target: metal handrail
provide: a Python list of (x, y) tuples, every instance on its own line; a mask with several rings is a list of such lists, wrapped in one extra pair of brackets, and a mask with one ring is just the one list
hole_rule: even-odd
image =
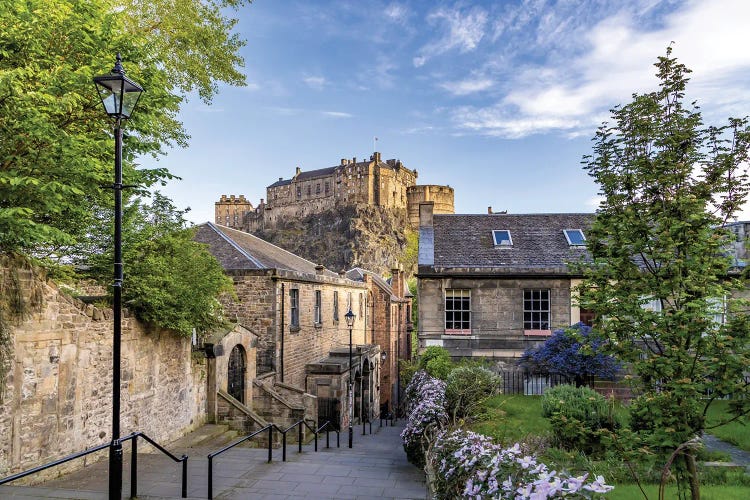
[(296, 427), (298, 428), (298, 453), (302, 453), (302, 443), (303, 425), (309, 429), (314, 435), (314, 451), (318, 452), (318, 434), (325, 429), (326, 433), (326, 447), (330, 448), (329, 434), (331, 429), (337, 433), (337, 447), (340, 447), (340, 432), (334, 428), (330, 421), (326, 421), (323, 425), (316, 429), (308, 424), (304, 418), (283, 429), (272, 423), (256, 431), (249, 435), (239, 439), (220, 449), (208, 455), (208, 480), (207, 478), (208, 499), (213, 499), (213, 458), (247, 441), (264, 432), (268, 431), (268, 463), (272, 462), (272, 453), (273, 433), (274, 429), (278, 432), (282, 434), (282, 461), (286, 461), (287, 433)]
[(184, 454), (179, 458), (174, 455), (148, 436), (142, 432), (138, 431), (130, 434), (120, 439), (121, 442), (129, 440), (132, 440), (131, 465), (131, 498), (137, 497), (137, 438), (141, 437), (175, 462), (182, 462), (181, 493), (181, 498), (187, 498), (187, 468), (188, 456)]
[(2, 485), (47, 469), (90, 454), (111, 447), (110, 443), (104, 444), (73, 454), (43, 465), (0, 479), (0, 485)]
[(188, 456), (183, 454), (182, 457), (178, 458), (145, 434), (141, 432), (135, 432), (110, 443), (99, 445), (81, 452), (75, 453), (49, 463), (0, 479), (0, 485), (2, 485), (62, 464), (85, 456), (110, 447), (116, 444), (120, 444), (125, 441), (132, 440), (131, 465), (131, 493), (130, 498), (137, 498), (137, 438), (142, 437), (160, 451), (176, 462), (182, 462), (182, 498), (187, 498), (187, 464)]

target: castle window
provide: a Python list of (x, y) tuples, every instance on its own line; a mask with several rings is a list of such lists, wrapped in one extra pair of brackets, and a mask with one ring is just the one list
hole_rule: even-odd
[(319, 195), (321, 191), (321, 188), (320, 183), (317, 183), (316, 186), (316, 195)]
[(334, 291), (333, 300), (333, 320), (338, 322), (339, 318), (339, 302), (338, 291)]
[(326, 180), (324, 190), (325, 188), (325, 193), (326, 195), (329, 194), (330, 188), (330, 183), (327, 181)]
[(311, 187), (309, 184), (307, 187), (307, 196), (310, 196), (311, 194)]
[(302, 194), (302, 190), (301, 186), (297, 186), (297, 190), (296, 188), (297, 193), (297, 197), (298, 199), (301, 198)]

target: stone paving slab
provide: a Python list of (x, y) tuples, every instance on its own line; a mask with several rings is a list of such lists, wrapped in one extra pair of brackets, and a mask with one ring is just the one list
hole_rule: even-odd
[[(335, 436), (331, 436), (331, 448), (325, 448), (325, 436), (319, 440), (317, 454), (312, 445), (303, 445), (303, 453), (298, 455), (296, 445), (287, 447), (287, 462), (283, 462), (281, 449), (273, 449), (273, 462), (267, 464), (267, 450), (239, 446), (214, 459), (214, 498), (223, 500), (238, 499), (367, 499), (372, 498), (427, 499), (424, 472), (407, 462), (399, 437), (402, 427), (398, 426), (374, 427), (372, 434), (363, 435), (355, 432), (353, 449), (348, 449), (345, 431), (341, 437), (342, 447), (337, 450)], [(108, 484), (108, 461), (105, 459), (72, 473), (34, 487), (0, 485), (0, 499), (68, 499), (97, 500), (107, 498)], [(181, 464), (175, 463), (161, 455), (138, 453), (138, 498), (155, 500), (180, 497)], [(188, 455), (188, 499), (207, 498), (207, 455), (212, 449), (192, 448), (187, 450), (176, 450), (178, 455), (184, 452)], [(126, 456), (123, 475), (123, 497), (128, 498), (130, 491), (130, 459)]]

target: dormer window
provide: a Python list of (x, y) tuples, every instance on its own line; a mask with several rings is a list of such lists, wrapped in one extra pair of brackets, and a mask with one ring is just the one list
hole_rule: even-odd
[(572, 246), (585, 246), (585, 237), (581, 229), (564, 229), (563, 232), (569, 245)]
[(512, 247), (512, 240), (511, 235), (509, 230), (493, 230), (493, 240), (495, 246), (504, 247)]

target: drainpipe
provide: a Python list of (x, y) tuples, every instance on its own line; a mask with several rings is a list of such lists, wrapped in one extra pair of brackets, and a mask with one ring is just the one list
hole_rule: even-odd
[(285, 303), (285, 285), (283, 282), (281, 285), (281, 304), (280, 313), (281, 317), (280, 322), (280, 379), (283, 384), (284, 381), (284, 327), (285, 311), (284, 307)]

